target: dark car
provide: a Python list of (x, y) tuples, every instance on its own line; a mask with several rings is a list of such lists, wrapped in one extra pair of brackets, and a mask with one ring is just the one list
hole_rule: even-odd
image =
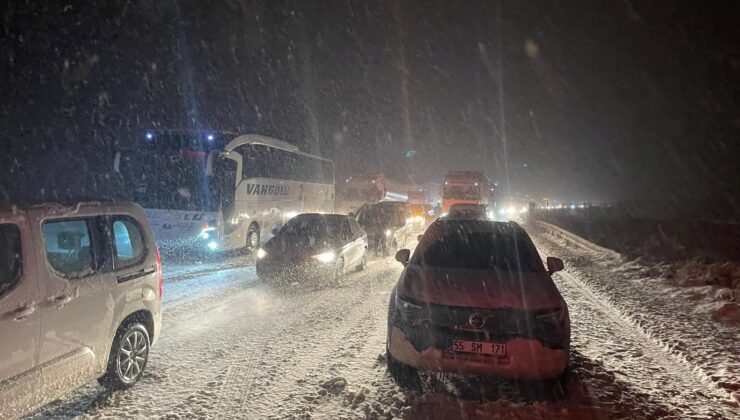
[(347, 271), (364, 269), (366, 265), (367, 235), (353, 218), (346, 215), (307, 213), (292, 218), (276, 232), (274, 236), (257, 251), (256, 271), (260, 279), (267, 283), (276, 284), (285, 284), (297, 282), (337, 282)]
[[(388, 256), (393, 255), (398, 248), (407, 245), (417, 232), (414, 228), (414, 224), (410, 208), (407, 204), (398, 202), (382, 202), (373, 204), (364, 204), (357, 212), (357, 221), (363, 229), (367, 232), (369, 249), (374, 251), (376, 255)], [(422, 225), (418, 233), (423, 232), (423, 219), (421, 219)]]
[(395, 381), (402, 386), (413, 386), (418, 380), (417, 369), (498, 376), (518, 379), (544, 379), (559, 378), (568, 365), (570, 337), (570, 326), (567, 305), (551, 278), (552, 273), (562, 269), (562, 260), (550, 257), (545, 268), (534, 245), (525, 231), (518, 224), (475, 220), (439, 219), (430, 226), (411, 257), (408, 249), (399, 250), (395, 257), (406, 266), (391, 296), (388, 317), (387, 354), (388, 368)]

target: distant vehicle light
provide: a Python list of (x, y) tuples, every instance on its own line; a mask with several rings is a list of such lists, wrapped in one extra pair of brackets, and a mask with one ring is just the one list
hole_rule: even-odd
[(507, 212), (506, 208), (502, 208), (498, 210), (500, 215), (505, 215)]
[(507, 210), (507, 214), (516, 214), (517, 212), (517, 211), (516, 207), (512, 206), (509, 206)]
[(520, 213), (527, 213), (528, 211), (528, 207), (525, 206), (520, 209)]
[(474, 186), (478, 186), (479, 184), (480, 183), (476, 182), (475, 181)]
[(267, 256), (267, 253), (263, 248), (259, 248), (256, 255), (258, 259), (262, 259), (266, 257), (264, 256)]
[(146, 139), (150, 140), (153, 139), (154, 135), (152, 133), (148, 132), (147, 132), (145, 136), (146, 138)]
[(575, 205), (571, 205), (570, 208), (571, 209), (576, 209), (576, 206)]
[(208, 141), (213, 141), (215, 138), (216, 137), (212, 134), (208, 134), (206, 138), (207, 138)]
[(489, 211), (487, 214), (488, 219), (491, 220), (495, 220), (495, 213), (493, 211)]
[(311, 258), (315, 259), (323, 263), (328, 263), (332, 262), (336, 258), (336, 254), (332, 251), (331, 251), (312, 256)]
[(392, 235), (392, 231), (389, 229), (388, 228), (385, 232), (385, 236), (388, 237), (390, 237)]
[(212, 241), (208, 243), (207, 246), (210, 250), (215, 251), (218, 247), (218, 243), (214, 241)]

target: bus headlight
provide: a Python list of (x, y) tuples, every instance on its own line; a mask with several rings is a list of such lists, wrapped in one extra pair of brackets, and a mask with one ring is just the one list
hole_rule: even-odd
[(256, 255), (258, 259), (262, 259), (266, 257), (267, 256), (267, 252), (262, 248), (259, 248), (256, 254)]
[(214, 227), (204, 227), (206, 228), (202, 228), (200, 233), (198, 236), (199, 238), (204, 239), (209, 239), (212, 231), (213, 232), (217, 229)]
[(310, 257), (312, 258), (319, 261), (323, 263), (328, 263), (332, 262), (336, 258), (336, 254), (332, 251), (327, 252), (323, 253)]

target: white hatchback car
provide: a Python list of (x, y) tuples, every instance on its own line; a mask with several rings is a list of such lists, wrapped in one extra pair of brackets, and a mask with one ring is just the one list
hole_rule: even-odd
[(138, 381), (147, 363), (150, 347), (160, 333), (163, 286), (161, 264), (151, 231), (142, 209), (134, 203), (80, 203), (70, 207), (57, 204), (46, 204), (21, 208), (14, 206), (0, 210), (0, 418), (15, 417), (29, 412), (94, 379), (111, 388), (127, 388)]

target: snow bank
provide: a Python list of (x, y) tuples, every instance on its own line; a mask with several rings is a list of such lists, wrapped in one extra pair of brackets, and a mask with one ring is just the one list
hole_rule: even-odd
[[(737, 224), (700, 221), (672, 221), (662, 222), (644, 219), (636, 220), (588, 219), (561, 215), (557, 217), (547, 217), (548, 222), (539, 221), (548, 232), (585, 249), (612, 256), (617, 252), (626, 260), (625, 271), (632, 271), (644, 278), (661, 279), (667, 285), (661, 290), (678, 298), (683, 297), (694, 306), (694, 312), (706, 315), (717, 321), (740, 327), (740, 238)], [(686, 226), (676, 227), (683, 222)]]

